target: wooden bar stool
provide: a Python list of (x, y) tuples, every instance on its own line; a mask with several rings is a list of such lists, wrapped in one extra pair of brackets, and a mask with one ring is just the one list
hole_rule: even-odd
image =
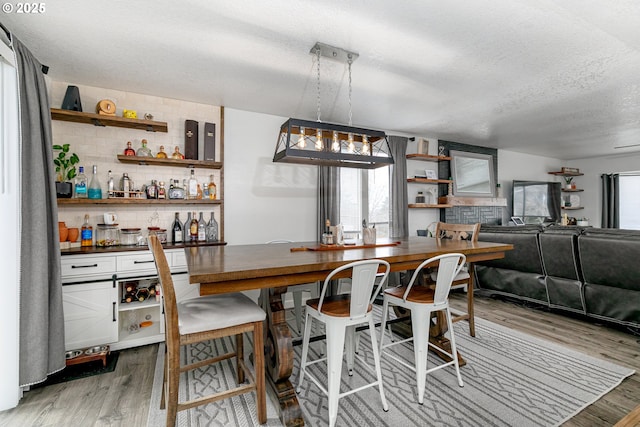
[[(264, 311), (242, 293), (233, 293), (192, 298), (177, 303), (170, 270), (161, 244), (156, 235), (150, 235), (149, 244), (154, 257), (164, 299), (164, 314), (166, 322), (166, 352), (164, 362), (163, 387), (161, 402), (161, 409), (167, 409), (167, 427), (175, 426), (177, 412), (241, 394), (255, 391), (258, 422), (263, 425), (266, 421), (266, 403), (263, 326), (266, 315)], [(180, 373), (229, 359), (235, 357), (237, 361), (237, 382), (241, 385), (248, 378), (248, 384), (240, 386), (205, 397), (182, 402), (178, 402), (178, 392)], [(236, 339), (236, 351), (180, 367), (180, 346), (207, 341), (234, 335)], [(244, 362), (243, 336), (244, 332), (252, 332), (254, 341), (255, 378)]]

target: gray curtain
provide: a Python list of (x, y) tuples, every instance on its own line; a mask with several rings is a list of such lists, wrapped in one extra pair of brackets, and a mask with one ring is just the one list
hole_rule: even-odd
[(320, 243), (322, 234), (325, 230), (325, 220), (328, 219), (331, 221), (331, 225), (337, 225), (340, 221), (340, 170), (338, 167), (318, 166), (318, 184), (317, 223), (318, 227), (317, 232), (317, 238)]
[(396, 136), (389, 136), (389, 147), (395, 163), (391, 166), (390, 177), (390, 223), (390, 238), (405, 238), (409, 236), (408, 223), (408, 213), (407, 176), (406, 154), (408, 138)]
[(65, 368), (64, 327), (62, 300), (61, 269), (57, 221), (58, 216), (55, 186), (55, 170), (53, 161), (50, 108), (42, 66), (22, 43), (13, 36), (12, 41), (18, 72), (21, 133), (21, 217), (20, 238), (21, 242), (20, 271), (20, 343), (19, 380), (21, 387), (44, 381), (48, 375)]
[(620, 224), (619, 217), (619, 174), (601, 174), (602, 188), (602, 197), (601, 228), (619, 228)]

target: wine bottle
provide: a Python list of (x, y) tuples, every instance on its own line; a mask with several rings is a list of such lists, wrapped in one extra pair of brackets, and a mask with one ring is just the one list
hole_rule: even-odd
[(198, 240), (198, 220), (196, 217), (196, 212), (193, 212), (190, 225), (189, 228), (190, 241), (195, 242)]
[(89, 215), (85, 213), (84, 222), (81, 228), (81, 246), (85, 247), (89, 247), (93, 245), (93, 236), (92, 227), (89, 223)]
[(175, 214), (175, 218), (172, 227), (172, 240), (173, 244), (177, 244), (182, 242), (183, 240), (183, 228), (179, 218), (179, 214), (177, 211)]
[(79, 170), (79, 174), (75, 177), (74, 193), (76, 198), (87, 198), (87, 178), (84, 172), (84, 167), (80, 165)]
[(206, 233), (207, 234), (206, 239), (209, 242), (213, 242), (218, 241), (218, 224), (214, 216), (214, 212), (211, 212), (211, 217), (209, 223), (208, 221)]
[(190, 241), (190, 232), (191, 216), (191, 212), (188, 212), (186, 221), (184, 222), (183, 227), (183, 235), (182, 240), (185, 244), (186, 243)]
[(206, 241), (206, 222), (203, 217), (203, 212), (200, 212), (198, 223), (198, 235), (197, 237), (198, 241)]
[(102, 199), (102, 191), (97, 172), (97, 166), (93, 164), (93, 172), (91, 180), (89, 185), (88, 192), (88, 199)]

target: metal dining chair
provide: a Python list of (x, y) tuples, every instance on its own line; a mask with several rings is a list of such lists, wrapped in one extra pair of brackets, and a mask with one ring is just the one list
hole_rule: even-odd
[[(374, 259), (353, 262), (335, 269), (325, 278), (319, 298), (307, 301), (302, 355), (300, 365), (299, 382), (297, 390), (300, 393), (306, 375), (328, 398), (329, 426), (334, 426), (337, 420), (338, 404), (340, 398), (373, 386), (378, 386), (384, 412), (388, 410), (388, 405), (384, 394), (379, 356), (372, 310), (373, 300), (389, 275), (390, 265), (386, 261)], [(375, 381), (341, 393), (340, 389), (343, 355), (346, 355), (347, 368), (350, 376), (352, 375), (356, 358), (365, 367), (373, 371)], [(324, 323), (326, 327), (326, 357), (308, 361), (311, 328), (313, 320)], [(363, 324), (368, 325), (374, 359), (375, 371), (359, 355), (355, 355), (355, 337), (356, 327)], [(330, 296), (327, 293), (331, 280), (337, 275), (344, 277), (344, 272), (351, 270), (351, 289), (349, 293)], [(325, 382), (318, 379), (307, 370), (310, 365), (326, 361), (328, 378), (325, 389)], [(380, 268), (385, 272), (377, 287), (376, 292), (372, 292), (376, 281), (376, 277)]]
[[(153, 254), (164, 299), (164, 314), (166, 322), (166, 352), (164, 360), (163, 386), (161, 401), (161, 409), (167, 409), (166, 426), (171, 427), (175, 426), (177, 412), (242, 394), (255, 391), (256, 395), (257, 417), (260, 424), (266, 423), (266, 402), (263, 325), (266, 313), (249, 298), (241, 293), (234, 293), (197, 297), (177, 302), (170, 270), (161, 244), (156, 235), (150, 235), (149, 246)], [(186, 401), (179, 402), (178, 390), (181, 373), (229, 359), (235, 357), (237, 364), (237, 387), (206, 396)], [(180, 365), (180, 346), (221, 338), (234, 335), (236, 339), (236, 349), (225, 354), (186, 365)], [(255, 377), (245, 364), (244, 359), (243, 336), (247, 332), (252, 332), (254, 341)], [(249, 384), (241, 385), (247, 377)]]
[[(453, 279), (463, 266), (466, 259), (465, 255), (457, 253), (451, 253), (429, 258), (420, 264), (413, 274), (408, 285), (388, 288), (383, 292), (384, 296), (381, 330), (380, 349), (380, 354), (382, 358), (384, 350), (396, 345), (413, 341), (415, 364), (411, 365), (387, 350), (388, 356), (404, 366), (416, 372), (418, 403), (423, 404), (427, 373), (449, 366), (454, 365), (459, 386), (463, 388), (463, 383), (460, 373), (452, 319), (448, 301), (448, 297)], [(443, 348), (437, 349), (451, 357), (451, 361), (427, 369), (427, 356), (429, 346), (434, 347), (429, 341), (431, 314), (436, 311), (445, 311), (445, 314), (451, 346), (451, 353), (447, 353)], [(411, 310), (411, 315), (413, 336), (405, 339), (393, 341), (385, 345), (385, 330), (390, 304)], [(424, 267), (439, 263), (435, 288), (417, 285), (416, 281)]]

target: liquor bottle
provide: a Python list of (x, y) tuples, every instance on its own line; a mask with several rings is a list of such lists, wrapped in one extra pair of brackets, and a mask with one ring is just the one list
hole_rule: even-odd
[(152, 180), (151, 184), (146, 187), (146, 193), (147, 199), (157, 199), (158, 197), (158, 187), (157, 182), (156, 180)]
[(76, 198), (87, 198), (87, 178), (84, 172), (84, 167), (80, 165), (79, 169), (79, 173), (75, 179), (75, 188), (74, 194)]
[(108, 198), (111, 198), (115, 196), (114, 191), (114, 181), (111, 170), (109, 170), (108, 173), (107, 189), (108, 193)]
[(190, 225), (189, 228), (190, 241), (195, 242), (198, 240), (198, 220), (196, 217), (196, 212), (193, 212)]
[(123, 175), (120, 181), (120, 188), (122, 192), (123, 190), (123, 197), (125, 198), (129, 198), (130, 194), (131, 189), (132, 191), (131, 181), (128, 175), (128, 173), (123, 173)]
[(175, 149), (174, 153), (170, 156), (174, 159), (184, 159), (184, 155), (179, 151), (179, 146), (175, 146)]
[(200, 184), (198, 182), (197, 187), (197, 194), (196, 199), (203, 199), (203, 192)]
[(138, 149), (136, 153), (137, 156), (146, 157), (153, 157), (153, 155), (151, 151), (147, 146), (147, 141), (146, 139), (142, 139), (141, 144), (142, 144), (141, 148)]
[(200, 212), (198, 223), (198, 237), (197, 235), (198, 241), (202, 242), (206, 241), (206, 222), (203, 217), (203, 212)]
[(183, 225), (183, 236), (182, 240), (185, 244), (186, 243), (190, 241), (190, 232), (191, 216), (191, 212), (188, 212), (186, 221)]
[(217, 199), (217, 189), (216, 185), (214, 181), (214, 176), (212, 173), (210, 176), (210, 181), (208, 185), (208, 193), (209, 199), (213, 200)]
[(183, 240), (183, 227), (181, 222), (180, 221), (179, 216), (179, 212), (175, 212), (175, 218), (172, 227), (172, 240), (173, 244), (177, 244), (182, 242)]
[(190, 177), (188, 181), (187, 196), (188, 199), (195, 199), (197, 198), (198, 188), (198, 184), (197, 180), (195, 176), (195, 170), (191, 168), (191, 173)]
[(158, 184), (157, 193), (157, 198), (160, 199), (166, 199), (166, 190), (164, 181), (160, 181)]
[(187, 179), (183, 179), (183, 197), (184, 195), (183, 199), (187, 199), (188, 197), (188, 183), (187, 185), (188, 180)]
[(184, 199), (184, 189), (179, 186), (179, 181), (176, 179), (174, 179), (169, 191), (169, 199)]
[(89, 215), (85, 213), (84, 222), (81, 228), (81, 246), (85, 247), (89, 247), (93, 245), (93, 236), (92, 227), (89, 223)]
[(127, 156), (134, 156), (136, 155), (135, 151), (132, 147), (132, 145), (131, 141), (127, 141), (127, 146), (124, 151), (124, 155)]
[(206, 236), (206, 240), (209, 242), (214, 242), (218, 241), (218, 224), (214, 216), (214, 212), (211, 212), (211, 216), (210, 220), (207, 225)]
[(93, 164), (93, 172), (91, 180), (89, 185), (88, 192), (88, 199), (102, 199), (102, 192), (100, 183), (98, 177), (97, 170), (97, 166)]
[(156, 154), (156, 158), (162, 158), (166, 159), (167, 157), (166, 153), (164, 151), (164, 147), (162, 144), (160, 147), (160, 151)]

